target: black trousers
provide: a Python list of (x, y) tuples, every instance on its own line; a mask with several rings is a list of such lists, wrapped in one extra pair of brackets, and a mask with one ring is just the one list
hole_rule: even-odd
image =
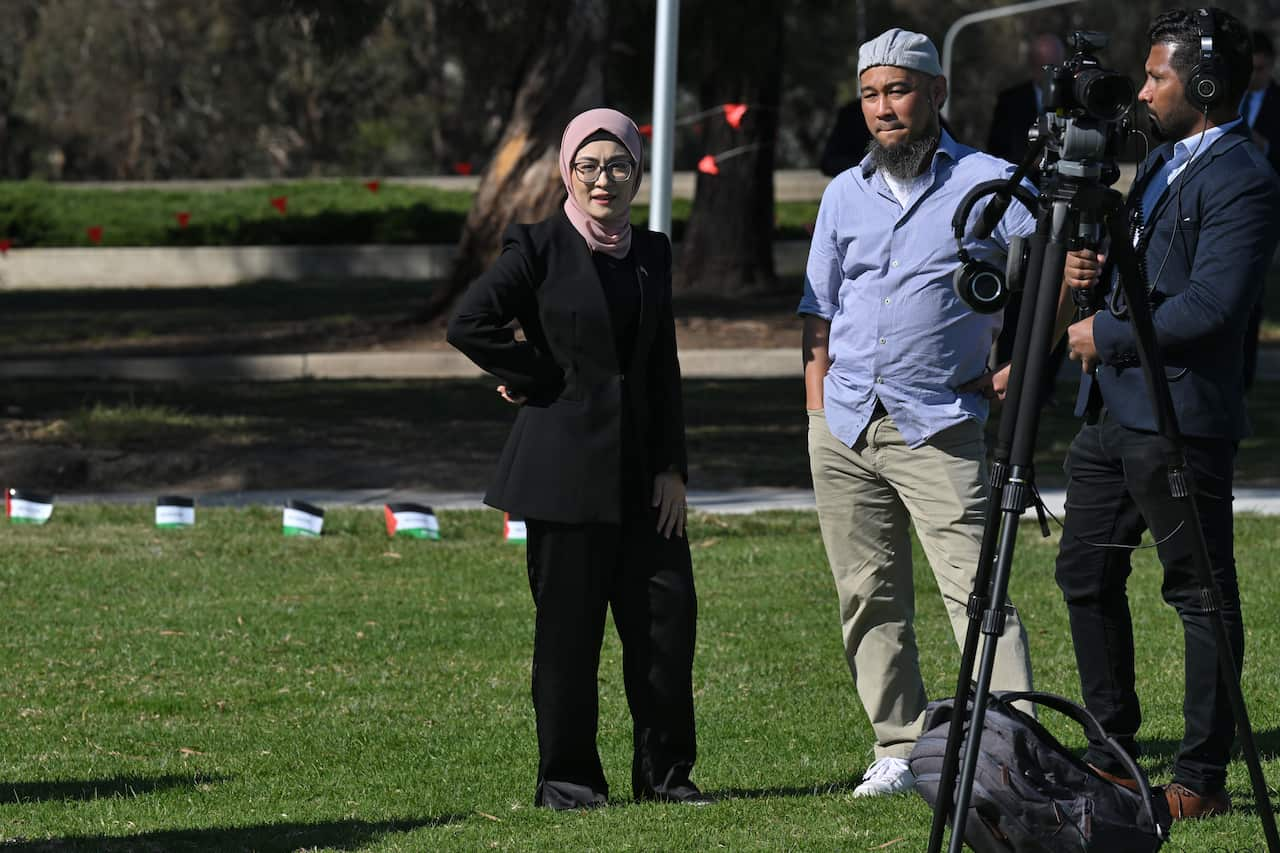
[(536, 612), (532, 683), (540, 755), (535, 805), (565, 809), (604, 804), (609, 793), (596, 745), (598, 714), (597, 674), (606, 615), (610, 605), (623, 650), (623, 682), (634, 725), (632, 784), (636, 799), (677, 795), (687, 788), (696, 753), (692, 682), (696, 605), (688, 540), (679, 536), (666, 539), (656, 532), (656, 512), (644, 507), (621, 524), (565, 524), (527, 519), (527, 563)]
[[(1223, 787), (1235, 728), (1224, 680), (1240, 676), (1220, 669), (1213, 626), (1201, 603), (1200, 588), (1193, 562), (1192, 537), (1177, 528), (1181, 519), (1167, 479), (1167, 468), (1158, 437), (1105, 421), (1084, 427), (1073, 441), (1066, 465), (1068, 476), (1066, 520), (1055, 574), (1066, 601), (1084, 701), (1108, 733), (1135, 756), (1142, 710), (1135, 689), (1133, 625), (1125, 587), (1131, 571), (1130, 550), (1114, 545), (1137, 545), (1144, 530), (1150, 528), (1164, 572), (1161, 596), (1177, 611), (1184, 629), (1184, 737), (1174, 763), (1174, 780), (1204, 794)], [(1223, 597), (1222, 614), (1237, 665), (1243, 662), (1244, 638), (1233, 546), (1232, 487), (1235, 445), (1230, 439), (1188, 439), (1184, 450), (1195, 481), (1195, 495), (1215, 579)], [(1125, 775), (1123, 767), (1096, 744), (1091, 744), (1085, 759), (1106, 771)]]

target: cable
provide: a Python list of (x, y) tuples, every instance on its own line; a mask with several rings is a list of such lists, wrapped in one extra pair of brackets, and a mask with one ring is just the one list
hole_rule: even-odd
[[(1167, 535), (1149, 544), (1143, 545), (1127, 545), (1115, 543), (1106, 543), (1092, 542), (1073, 535), (1072, 538), (1081, 543), (1091, 547), (1133, 551), (1156, 548), (1172, 539), (1185, 525), (1185, 521), (1182, 521)], [(1042, 512), (1054, 521), (1065, 535), (1065, 524), (1056, 517), (1044, 502), (1036, 486), (1032, 484), (1031, 488), (1035, 503)]]

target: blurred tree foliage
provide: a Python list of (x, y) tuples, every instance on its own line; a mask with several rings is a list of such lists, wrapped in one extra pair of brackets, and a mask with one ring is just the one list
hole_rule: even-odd
[[(547, 0), (0, 0), (0, 177), (103, 179), (432, 173), (485, 167), (498, 144), (546, 22), (565, 38), (580, 24)], [(742, 4), (684, 0), (678, 113), (693, 114), (716, 91), (733, 91), (722, 79), (742, 72), (739, 63), (711, 60), (741, 51), (748, 64), (779, 68), (780, 80), (775, 110), (774, 164), (782, 168), (813, 165), (838, 106), (855, 95), (856, 46), (891, 25), (927, 32), (940, 47), (947, 27), (963, 14), (1013, 2), (1001, 0), (769, 0)], [(964, 142), (984, 141), (996, 91), (1025, 78), (1024, 43), (1034, 32), (1086, 28), (1110, 30), (1114, 41), (1102, 60), (1140, 80), (1145, 24), (1168, 2), (1087, 0), (1067, 6), (965, 28), (955, 44), (951, 124)], [(611, 3), (601, 59), (605, 100), (647, 123), (651, 99), (654, 2)], [(678, 128), (676, 168), (691, 169), (717, 140), (706, 135), (710, 125), (691, 122)], [(1220, 0), (1220, 5), (1279, 36), (1280, 0)]]

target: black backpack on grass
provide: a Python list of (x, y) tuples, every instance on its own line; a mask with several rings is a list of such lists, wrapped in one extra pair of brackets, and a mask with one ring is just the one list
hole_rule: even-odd
[[(1158, 850), (1167, 838), (1171, 820), (1164, 795), (1153, 796), (1145, 775), (1129, 755), (1103, 732), (1098, 722), (1085, 708), (1057, 695), (1033, 692), (995, 692), (989, 697), (967, 819), (964, 840), (976, 853), (1079, 853), (1090, 851), (1109, 853), (1145, 853)], [(1021, 699), (1058, 711), (1081, 725), (1097, 742), (1105, 742), (1140, 786), (1139, 793), (1102, 778), (1060, 743), (1032, 717), (1011, 705)], [(910, 757), (910, 768), (917, 778), (916, 788), (931, 806), (935, 806), (954, 704), (950, 698), (929, 703), (923, 733)]]

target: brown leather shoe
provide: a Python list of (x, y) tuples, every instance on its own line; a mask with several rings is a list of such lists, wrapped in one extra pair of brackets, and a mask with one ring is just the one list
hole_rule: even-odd
[(1103, 770), (1089, 763), (1088, 767), (1098, 776), (1108, 781), (1136, 792), (1140, 790), (1139, 784), (1137, 780), (1131, 777), (1117, 775)]
[(1231, 802), (1225, 788), (1210, 794), (1202, 795), (1175, 781), (1164, 788), (1164, 794), (1173, 819), (1196, 819), (1225, 813), (1231, 810)]

